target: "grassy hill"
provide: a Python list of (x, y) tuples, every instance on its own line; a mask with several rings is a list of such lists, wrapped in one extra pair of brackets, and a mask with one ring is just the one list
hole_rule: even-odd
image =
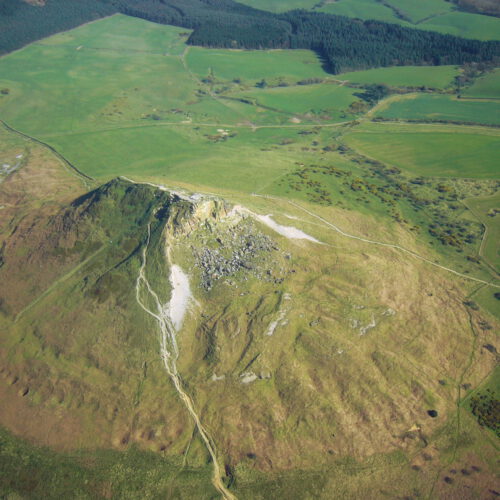
[[(494, 117), (494, 103), (453, 98), (455, 76), (469, 74), (466, 67), (410, 67), (330, 76), (312, 51), (251, 51), (187, 48), (188, 31), (117, 15), (50, 37), (0, 59), (0, 223), (0, 396), (2, 400), (0, 444), (0, 496), (108, 498), (215, 498), (222, 490), (213, 476), (217, 464), (223, 488), (239, 498), (386, 498), (388, 490), (397, 497), (483, 498), (496, 488), (496, 435), (469, 402), (495, 385), (496, 339), (499, 318), (497, 221), (499, 132)], [(192, 299), (174, 346), (170, 319), (175, 265), (188, 275)], [(495, 73), (486, 70), (461, 93), (495, 87)], [(482, 125), (410, 122), (419, 119), (474, 122)]]
[[(184, 201), (154, 187), (115, 180), (67, 204), (62, 197), (34, 212), (29, 209), (34, 197), (2, 214), (2, 229), (24, 214), (14, 235), (4, 231), (1, 275), (17, 278), (18, 287), (2, 288), (3, 393), (16, 413), (1, 412), (2, 423), (27, 439), (63, 450), (62, 455), (29, 446), (3, 433), (2, 442), (16, 450), (7, 467), (18, 480), (1, 483), (3, 491), (55, 495), (78, 491), (84, 496), (113, 494), (142, 489), (147, 497), (175, 490), (182, 497), (204, 497), (208, 477), (206, 452), (159, 362), (156, 326), (138, 307), (134, 292), (148, 218), (151, 224), (147, 274), (162, 300), (168, 300), (168, 266), (162, 246), (168, 245), (172, 261), (191, 271), (191, 286), (197, 302), (179, 337), (179, 372), (217, 446), (228, 486), (241, 498), (260, 497), (268, 487), (283, 497), (293, 485), (299, 498), (311, 491), (324, 498), (339, 493), (349, 498), (373, 488), (373, 469), (377, 470), (377, 488), (393, 483), (396, 473), (401, 494), (413, 488), (427, 493), (438, 468), (475, 467), (483, 473), (454, 482), (454, 491), (471, 486), (479, 495), (489, 484), (488, 468), (494, 455), (486, 446), (472, 417), (460, 409), (463, 422), (457, 436), (455, 424), (456, 381), (467, 380), (474, 388), (494, 364), (494, 356), (485, 357), (481, 346), (493, 342), (493, 332), (480, 326), (489, 316), (454, 301), (445, 313), (433, 305), (467, 286), (449, 274), (394, 250), (344, 237), (285, 201), (238, 197), (255, 212), (266, 214), (271, 210), (279, 223), (290, 225), (285, 213), (307, 219), (291, 223), (331, 246), (288, 240), (249, 218), (228, 217), (223, 204), (199, 211), (205, 200)], [(248, 233), (256, 246), (246, 265), (214, 280), (211, 290), (203, 286), (203, 268), (192, 267), (201, 250), (241, 256), (240, 241)], [(25, 165), (23, 180), (12, 175), (2, 185), (2, 197), (15, 192), (20, 181), (31, 187), (30, 169), (46, 169), (44, 162)], [(369, 234), (372, 218), (352, 213), (343, 217), (343, 230)], [(315, 212), (335, 221), (342, 211), (308, 205)], [(28, 484), (24, 480), (27, 462), (39, 472)], [(469, 346), (474, 331), (480, 337), (470, 362)], [(92, 451), (103, 446), (128, 451), (121, 454)], [(162, 453), (167, 459), (159, 462), (154, 456), (133, 447)], [(458, 439), (461, 452), (453, 456), (447, 450)], [(68, 483), (61, 473), (72, 469), (76, 479)], [(406, 237), (406, 243), (419, 252), (426, 250)], [(131, 485), (127, 472), (139, 465)], [(375, 276), (384, 275), (383, 287), (376, 286)], [(427, 460), (429, 441), (433, 443), (432, 461)], [(412, 332), (402, 333), (406, 323), (413, 324)], [(445, 484), (440, 476), (434, 487), (441, 489)], [(388, 225), (385, 235), (400, 233)], [(439, 419), (428, 416), (429, 410), (438, 411)], [(48, 431), (56, 421), (61, 432)], [(67, 454), (76, 447), (90, 451)], [(43, 425), (28, 425), (43, 417)], [(467, 323), (468, 314), (472, 317), (473, 331)], [(60, 169), (55, 176), (69, 176)], [(36, 271), (43, 259), (43, 272)]]

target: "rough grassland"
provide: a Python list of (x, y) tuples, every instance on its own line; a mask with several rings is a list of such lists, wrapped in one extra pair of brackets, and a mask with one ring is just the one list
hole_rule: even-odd
[(486, 226), (487, 231), (485, 240), (481, 246), (480, 252), (492, 266), (496, 268), (497, 272), (500, 272), (500, 264), (499, 260), (500, 254), (500, 193), (496, 195), (482, 198), (475, 198), (467, 200), (466, 204), (481, 221)]
[[(194, 293), (209, 317), (191, 314), (180, 337), (180, 371), (232, 472), (235, 492), (243, 498), (267, 498), (269, 491), (281, 498), (356, 498), (369, 496), (380, 499), (391, 484), (400, 497), (412, 491), (428, 494), (436, 474), (444, 464), (481, 465), (487, 482), (475, 477), (470, 488), (479, 496), (490, 482), (490, 445), (478, 456), (482, 441), (471, 422), (454, 427), (456, 384), (470, 355), (471, 334), (467, 320), (469, 314), (460, 300), (449, 300), (461, 292), (446, 275), (393, 250), (345, 238), (285, 202), (242, 196), (243, 204), (260, 213), (273, 213), (279, 223), (291, 224), (282, 212), (299, 218), (292, 223), (333, 246), (292, 243), (263, 228), (280, 248), (279, 255), (291, 253), (294, 273), (278, 288), (253, 280), (240, 286), (243, 296), (221, 282), (209, 295), (194, 287)], [(6, 345), (11, 355), (3, 361), (4, 386), (13, 406), (18, 404), (17, 421), (34, 422), (33, 411), (56, 412), (66, 422), (73, 416), (72, 446), (98, 443), (112, 435), (114, 448), (130, 451), (121, 455), (92, 452), (70, 456), (47, 453), (2, 436), (10, 451), (10, 476), (25, 478), (31, 465), (38, 473), (29, 484), (39, 497), (47, 490), (53, 497), (64, 495), (70, 487), (58, 470), (72, 470), (82, 497), (119, 494), (144, 488), (143, 497), (198, 495), (207, 477), (206, 459), (168, 381), (163, 376), (157, 360), (155, 326), (145, 327), (128, 284), (139, 262), (133, 257), (125, 268), (115, 263), (121, 260), (122, 245), (113, 236), (113, 247), (69, 278), (26, 313), (16, 325), (1, 315), (3, 330), (12, 332)], [(376, 219), (327, 207), (313, 210), (357, 234), (383, 233), (386, 238), (405, 237), (397, 226), (381, 226)], [(279, 312), (279, 295), (286, 290), (292, 297), (286, 325), (279, 325), (273, 337), (263, 334)], [(174, 249), (174, 259), (188, 258), (184, 250), (212, 232), (215, 228), (192, 231)], [(491, 356), (474, 363), (467, 380), (475, 383), (485, 377), (495, 358)], [(250, 364), (252, 372), (273, 374), (248, 385), (239, 380)], [(90, 284), (112, 268), (123, 280), (99, 280), (101, 293), (96, 294)], [(136, 453), (131, 443), (166, 455), (162, 463), (149, 453)], [(24, 490), (26, 481), (0, 483), (7, 492)], [(9, 251), (8, 266), (24, 258)], [(427, 408), (437, 408), (441, 419), (430, 419)], [(480, 332), (481, 343), (489, 342), (493, 332)], [(450, 448), (460, 441), (460, 454), (452, 458)], [(140, 217), (129, 204), (131, 218), (121, 217), (121, 222)], [(376, 321), (369, 333), (361, 334), (360, 328)], [(417, 421), (426, 440), (416, 431), (409, 431)], [(182, 459), (187, 466), (181, 476), (176, 475)], [(428, 441), (437, 446), (427, 460)], [(406, 244), (419, 245), (418, 240), (406, 235)], [(103, 211), (106, 227), (115, 220)], [(35, 440), (39, 424), (28, 428)], [(225, 380), (213, 381), (212, 374), (225, 375)], [(18, 232), (23, 233), (31, 226), (27, 220)], [(64, 433), (49, 433), (53, 439), (64, 437)], [(211, 341), (215, 355), (206, 356)], [(447, 298), (450, 305), (443, 310), (440, 304)], [(389, 453), (378, 453), (380, 445)], [(479, 357), (479, 347), (471, 349)]]
[(416, 87), (421, 86), (442, 89), (449, 87), (452, 83), (455, 76), (459, 74), (458, 68), (451, 66), (407, 66), (403, 67), (397, 67), (381, 68), (340, 74), (336, 76), (339, 80), (347, 80), (352, 83), (365, 84), (378, 83), (390, 86)]
[(346, 143), (369, 156), (417, 175), (447, 177), (468, 177), (485, 179), (498, 177), (498, 157), (500, 153), (500, 137), (496, 135), (482, 135), (464, 129), (457, 128), (450, 130), (426, 125), (412, 126), (385, 125), (377, 124), (377, 126), (369, 125), (359, 129), (347, 137)]
[(450, 96), (422, 94), (392, 102), (389, 107), (377, 113), (376, 116), (392, 119), (438, 120), (464, 122), (496, 125), (500, 125), (500, 103), (494, 102), (484, 102), (460, 100)]
[(476, 80), (472, 86), (464, 90), (463, 95), (467, 97), (482, 98), (493, 98), (500, 99), (500, 69), (496, 69), (496, 70)]

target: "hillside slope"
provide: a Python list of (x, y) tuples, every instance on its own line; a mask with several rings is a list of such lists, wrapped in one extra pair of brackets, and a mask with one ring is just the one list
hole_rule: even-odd
[[(148, 494), (151, 498), (175, 488), (188, 499), (197, 479), (212, 477), (216, 489), (226, 497), (265, 498), (271, 490), (285, 498), (293, 487), (296, 498), (337, 496), (382, 498), (388, 484), (401, 496), (428, 494), (431, 487), (441, 495), (469, 493), (480, 496), (493, 488), (494, 451), (470, 412), (456, 402), (476, 389), (495, 367), (494, 334), (495, 319), (467, 304), (468, 283), (393, 249), (349, 239), (304, 219), (304, 212), (280, 201), (247, 198), (250, 208), (235, 207), (219, 198), (171, 192), (162, 187), (117, 178), (88, 192), (56, 164), (37, 158), (43, 147), (31, 145), (28, 163), (1, 184), (0, 332), (1, 398), (0, 424), (18, 436), (66, 453), (76, 450), (110, 449), (161, 453), (171, 470)], [(108, 472), (102, 485), (93, 475), (84, 497), (119, 495), (123, 479)], [(75, 199), (68, 190), (49, 197), (34, 172), (58, 179), (81, 195)], [(47, 484), (34, 479), (30, 488), (51, 497), (60, 485), (59, 468)], [(480, 471), (443, 482), (447, 470), (473, 466)], [(20, 479), (26, 475), (26, 458), (8, 462)], [(0, 492), (24, 491), (28, 483), (2, 482)], [(77, 462), (90, 475), (90, 465), (102, 457)], [(180, 473), (191, 467), (192, 482)], [(161, 466), (152, 464), (151, 474)]]

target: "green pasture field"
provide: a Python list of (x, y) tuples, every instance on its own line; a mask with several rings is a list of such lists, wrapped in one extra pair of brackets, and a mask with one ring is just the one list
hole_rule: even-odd
[(462, 94), (466, 97), (481, 98), (495, 98), (500, 99), (500, 69), (496, 69), (475, 81), (472, 86), (464, 90)]
[(238, 135), (223, 142), (212, 143), (204, 136), (217, 134), (217, 127), (200, 127), (199, 131), (190, 127), (155, 126), (113, 130), (54, 137), (50, 142), (71, 161), (75, 161), (88, 174), (104, 181), (119, 175), (127, 175), (133, 178), (156, 177), (210, 188), (233, 189), (248, 193), (259, 190), (294, 167), (294, 162), (302, 159), (301, 153), (278, 144), (285, 138), (297, 138), (297, 129), (260, 129), (254, 132), (248, 128), (236, 129)]
[(361, 19), (372, 19), (380, 21), (395, 23), (399, 24), (404, 23), (396, 18), (392, 9), (378, 2), (374, 2), (373, 0), (340, 0), (331, 3), (327, 3), (319, 10), (326, 13)]
[(367, 84), (378, 83), (396, 87), (418, 87), (423, 86), (433, 88), (443, 89), (448, 87), (452, 84), (454, 77), (459, 74), (459, 69), (455, 66), (394, 66), (394, 67), (370, 69), (371, 70), (358, 71), (340, 74), (335, 76), (340, 80), (347, 80), (352, 83), (363, 84)]
[(92, 130), (105, 127), (145, 122), (144, 117), (149, 114), (167, 115), (170, 121), (179, 121), (181, 116), (168, 113), (173, 108), (183, 108), (188, 101), (193, 100), (196, 83), (189, 79), (179, 58), (161, 56), (154, 54), (134, 54), (112, 51), (76, 50), (62, 46), (47, 47), (38, 45), (32, 45), (17, 54), (7, 56), (0, 61), (1, 71), (8, 79), (0, 81), (0, 85), (10, 88), (10, 97), (2, 102), (1, 113), (3, 117), (11, 125), (31, 135), (47, 133), (69, 133), (83, 129)]
[[(213, 98), (205, 86), (185, 68), (180, 48), (177, 42), (186, 38), (178, 28), (158, 25), (126, 16), (115, 16), (89, 24), (71, 32), (57, 35), (0, 59), (0, 88), (8, 90), (8, 94), (0, 96), (0, 111), (2, 118), (12, 126), (30, 135), (46, 137), (50, 141), (51, 136), (130, 127), (175, 124), (180, 122), (222, 124), (232, 124), (254, 120), (260, 123), (279, 123), (287, 121), (288, 116), (280, 117), (269, 111), (259, 113), (249, 105)], [(263, 76), (266, 64), (286, 70), (290, 68), (295, 79), (324, 74), (314, 53), (307, 51), (283, 51), (261, 52), (253, 51), (250, 56), (260, 61)], [(147, 35), (136, 46), (142, 49), (132, 49), (134, 38), (140, 38), (141, 26)], [(232, 62), (240, 56), (229, 51), (224, 53)], [(160, 52), (156, 51), (160, 38), (166, 43)], [(176, 55), (164, 55), (168, 49), (171, 53), (175, 49)], [(303, 67), (297, 67), (297, 61), (304, 61)], [(131, 23), (131, 30), (126, 29), (127, 23)]]
[(402, 13), (405, 17), (409, 19), (411, 23), (416, 23), (430, 17), (434, 17), (441, 14), (449, 12), (453, 10), (453, 4), (449, 3), (444, 0), (420, 0), (416, 1), (412, 0), (387, 0), (386, 4), (390, 5)]
[(322, 68), (319, 59), (313, 52), (305, 50), (241, 50), (207, 49), (192, 46), (186, 56), (186, 61), (189, 68), (198, 78), (205, 78), (212, 72), (216, 80), (230, 81), (234, 79), (241, 79), (244, 84), (254, 84), (262, 79), (271, 80), (281, 78), (290, 83), (309, 78), (324, 78), (329, 76)]
[(245, 92), (233, 94), (236, 97), (244, 98), (253, 101), (257, 104), (281, 110), (288, 113), (297, 113), (301, 114), (311, 112), (319, 114), (326, 113), (337, 119), (342, 119), (342, 112), (346, 110), (352, 102), (358, 99), (352, 94), (357, 91), (347, 87), (330, 84), (320, 84), (318, 85), (304, 85), (289, 87), (279, 87), (268, 89), (258, 89)]
[(278, 13), (279, 12), (283, 12), (295, 9), (311, 9), (321, 1), (319, 0), (247, 0), (240, 0), (238, 3), (244, 4), (257, 9), (269, 11)]
[[(487, 229), (486, 237), (481, 247), (480, 252), (486, 261), (500, 273), (500, 192), (493, 196), (483, 197), (479, 197), (466, 200), (466, 204), (472, 211), (477, 218), (484, 224)], [(500, 300), (498, 304), (500, 310)]]
[(435, 31), (446, 34), (481, 40), (498, 40), (500, 37), (500, 19), (490, 16), (461, 12), (450, 12), (450, 13), (434, 17), (417, 25), (418, 29)]
[[(197, 84), (186, 71), (179, 56), (166, 56), (157, 52), (158, 40), (165, 39), (165, 50), (180, 32), (178, 28), (163, 26), (124, 16), (112, 16), (101, 21), (83, 26), (71, 32), (54, 36), (0, 59), (0, 87), (9, 88), (9, 96), (0, 100), (0, 114), (10, 125), (32, 135), (47, 133), (71, 133), (75, 130), (91, 130), (128, 124), (142, 124), (147, 122), (148, 116), (156, 115), (174, 122), (186, 119), (182, 112), (173, 114), (170, 110), (184, 108), (187, 102), (196, 101), (195, 93)], [(140, 38), (141, 25), (147, 36), (135, 45), (142, 50), (129, 49), (133, 46), (132, 38)], [(99, 50), (85, 46), (85, 41), (92, 41)], [(223, 115), (224, 108), (221, 104), (218, 114)], [(125, 27), (129, 22), (131, 26), (131, 32)], [(128, 33), (125, 37), (121, 38), (121, 33)]]
[(44, 45), (63, 45), (75, 48), (101, 50), (143, 52), (164, 55), (181, 55), (185, 48), (185, 42), (192, 30), (172, 26), (166, 27), (162, 25), (153, 23), (137, 18), (117, 14), (98, 22), (93, 22), (53, 36), (36, 43)]
[(423, 176), (492, 179), (498, 178), (498, 158), (500, 154), (500, 133), (493, 131), (487, 134), (474, 128), (425, 125), (407, 125), (379, 124), (363, 125), (345, 138), (347, 144), (364, 154), (387, 164), (395, 166), (414, 175)]
[[(382, 3), (375, 0), (337, 0), (339, 1), (326, 3), (319, 10), (328, 13), (363, 19), (373, 19), (393, 23), (401, 24), (410, 27), (417, 25), (421, 21), (429, 17), (434, 17), (441, 14), (448, 13), (453, 10), (452, 5), (442, 0), (424, 0), (416, 2), (409, 0), (393, 0)], [(398, 16), (397, 11), (399, 11), (401, 17)]]
[[(157, 39), (177, 40), (179, 29), (121, 16), (114, 16), (30, 46), (0, 59), (0, 88), (9, 88), (9, 93), (0, 97), (0, 115), (10, 126), (49, 144), (91, 176), (104, 179), (123, 174), (134, 176), (155, 176), (202, 185), (240, 189), (247, 192), (261, 188), (285, 172), (302, 153), (298, 144), (304, 141), (298, 133), (303, 125), (290, 123), (290, 113), (310, 109), (312, 97), (314, 107), (340, 110), (348, 106), (353, 99), (351, 90), (332, 85), (278, 89), (286, 94), (293, 93), (293, 99), (273, 93), (281, 103), (290, 100), (283, 114), (210, 95), (209, 87), (202, 84), (187, 71), (180, 56), (159, 54), (155, 50)], [(313, 53), (306, 51), (273, 51), (263, 52), (207, 51), (192, 48), (191, 54), (212, 55), (214, 60), (225, 60), (226, 68), (246, 69), (245, 77), (267, 78), (266, 67), (277, 68), (277, 74), (299, 79), (325, 75)], [(143, 40), (142, 52), (134, 52), (132, 38), (139, 37), (141, 25), (149, 35)], [(287, 125), (283, 130), (271, 128), (252, 131), (255, 125)], [(85, 45), (91, 41), (102, 50), (94, 50)], [(123, 31), (131, 38), (124, 41), (119, 36)], [(219, 130), (229, 133), (232, 137), (224, 137)], [(130, 21), (131, 31), (125, 28)], [(257, 62), (247, 67), (249, 61)]]
[(500, 125), (500, 103), (492, 102), (469, 101), (445, 95), (439, 95), (422, 94), (418, 95), (414, 95), (407, 99), (401, 99), (393, 102), (386, 108), (377, 113), (376, 116), (380, 116), (384, 118), (395, 119), (441, 120), (484, 124), (493, 125)]

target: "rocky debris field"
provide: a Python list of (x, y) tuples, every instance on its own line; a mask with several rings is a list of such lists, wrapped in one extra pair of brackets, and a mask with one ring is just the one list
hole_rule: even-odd
[[(279, 284), (283, 282), (284, 269), (277, 266), (276, 254), (280, 252), (278, 247), (271, 238), (261, 232), (250, 218), (239, 221), (236, 225), (219, 224), (215, 230), (207, 231), (200, 231), (196, 238), (196, 244), (191, 245), (196, 267), (201, 270), (201, 276), (200, 283), (201, 287), (208, 291), (212, 289), (216, 282), (224, 278), (232, 277), (236, 279), (237, 275), (245, 281), (249, 274), (258, 279)], [(245, 274), (240, 276), (240, 272)]]

